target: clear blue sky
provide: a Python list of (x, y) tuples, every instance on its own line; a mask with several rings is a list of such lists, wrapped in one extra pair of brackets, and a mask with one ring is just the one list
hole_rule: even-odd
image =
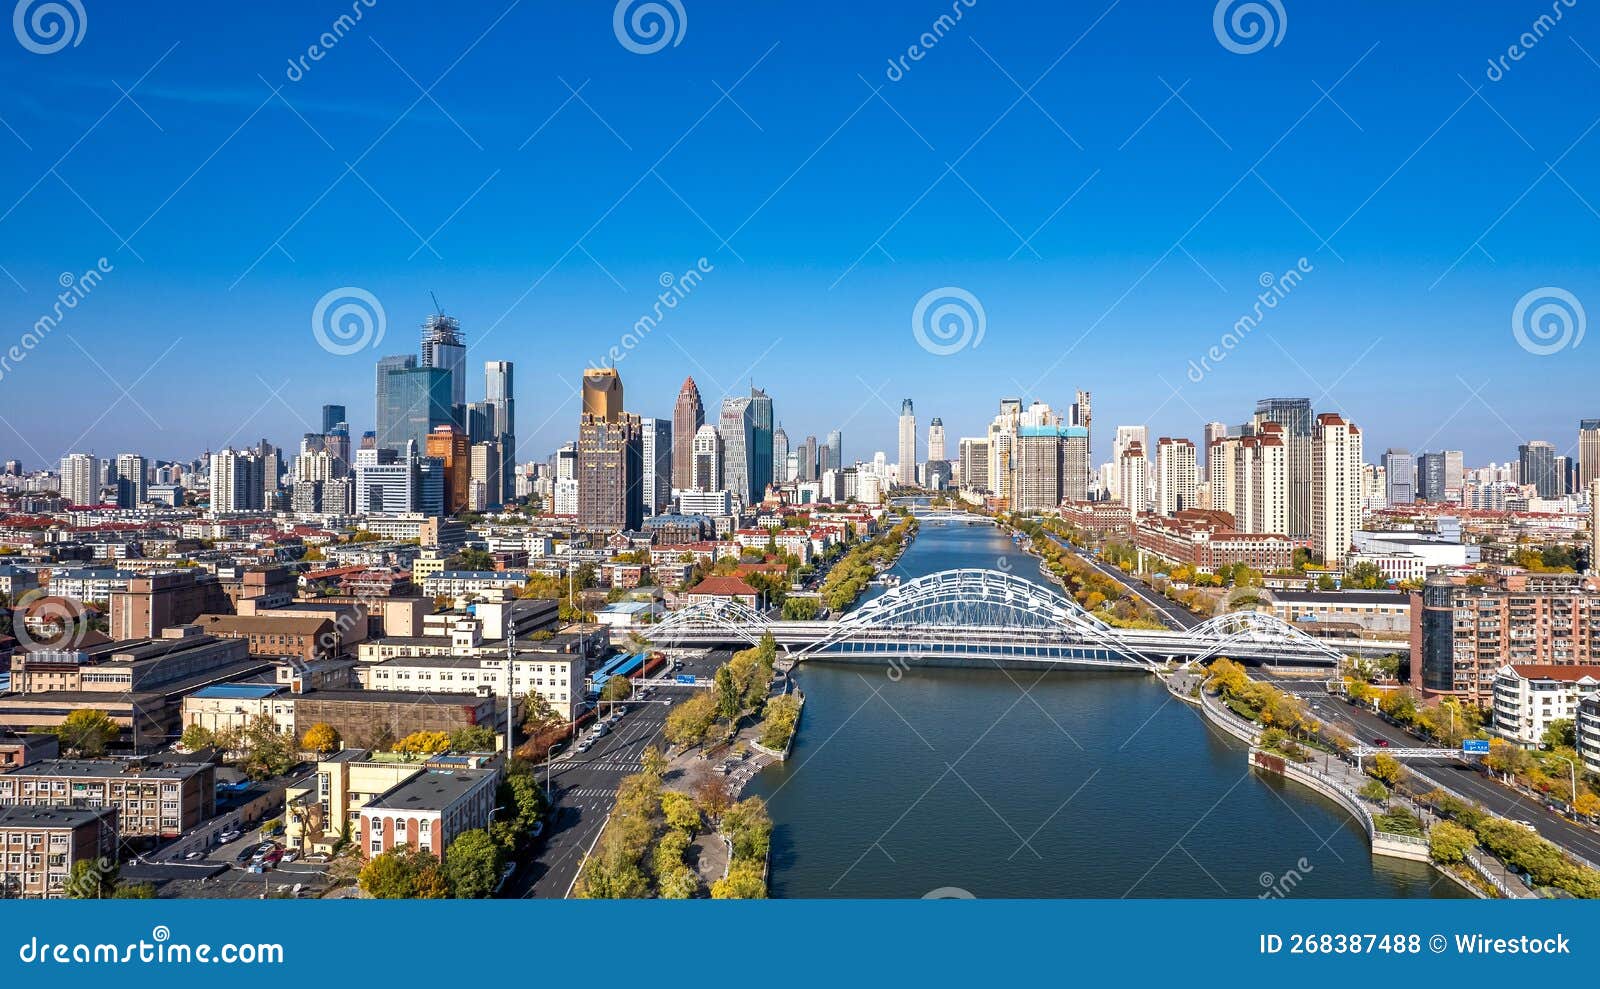
[[(1563, 287), (1600, 315), (1600, 107), (1600, 22), (1580, 3), (1494, 82), (1485, 73), (1551, 3), (1322, 3), (1288, 0), (1278, 45), (1233, 54), (1215, 36), (1210, 2), (1021, 4), (980, 0), (896, 82), (887, 70), (952, 5), (940, 2), (763, 4), (687, 0), (680, 43), (645, 56), (618, 43), (611, 2), (423, 5), (382, 0), (296, 82), (287, 70), (350, 3), (136, 5), (83, 0), (87, 24), (78, 45), (44, 56), (0, 40), (0, 299), (12, 343), (51, 307), (59, 276), (107, 260), (114, 270), (0, 384), (0, 451), (36, 466), (74, 448), (178, 458), (264, 436), (290, 448), (327, 401), (349, 405), (355, 429), (371, 428), (373, 363), (380, 354), (413, 351), (432, 289), (469, 336), (469, 361), (515, 360), (523, 459), (541, 457), (575, 433), (577, 376), (652, 308), (660, 274), (707, 260), (714, 270), (620, 365), (630, 410), (668, 416), (681, 378), (693, 373), (711, 402), (753, 376), (793, 437), (843, 427), (848, 457), (891, 447), (901, 397), (956, 436), (978, 432), (1004, 394), (1068, 406), (1077, 387), (1095, 394), (1098, 460), (1118, 422), (1196, 438), (1204, 420), (1243, 421), (1261, 395), (1308, 395), (1365, 426), (1370, 457), (1387, 445), (1465, 448), (1469, 463), (1514, 458), (1517, 440), (1546, 437), (1566, 451), (1581, 416), (1600, 415), (1593, 385), (1600, 338), (1546, 357), (1527, 353), (1510, 332), (1516, 301), (1536, 287)], [(916, 346), (910, 314), (923, 293), (946, 285), (971, 291), (988, 316), (982, 346), (939, 357)], [(310, 332), (316, 301), (341, 285), (370, 290), (387, 311), (386, 340), (353, 356), (328, 355)], [(1283, 273), (1304, 256), (1312, 270), (1255, 333), (1197, 384), (1186, 370), (1252, 307), (1261, 272)]]

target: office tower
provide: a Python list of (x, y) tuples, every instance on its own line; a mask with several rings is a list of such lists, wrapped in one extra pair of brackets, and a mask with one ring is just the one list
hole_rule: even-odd
[(642, 418), (640, 422), (642, 478), (641, 483), (641, 499), (643, 515), (650, 516), (661, 514), (666, 511), (671, 498), (672, 444), (672, 421), (662, 418)]
[(384, 438), (378, 444), (384, 448), (393, 450), (398, 453), (404, 446), (404, 439), (399, 439), (396, 444), (391, 444), (386, 435), (385, 426), (392, 402), (390, 397), (391, 373), (410, 370), (417, 368), (417, 358), (412, 355), (391, 355), (379, 359), (376, 368), (376, 380), (374, 422), (376, 428), (373, 435)]
[(706, 491), (723, 490), (722, 437), (717, 428), (708, 423), (700, 427), (689, 446), (691, 453), (691, 469), (690, 484), (683, 490)]
[(689, 489), (693, 487), (694, 441), (704, 423), (704, 410), (699, 391), (692, 377), (686, 377), (676, 399), (673, 418), (673, 435), (674, 439), (672, 488), (677, 489)]
[(1122, 449), (1118, 462), (1120, 500), (1135, 516), (1148, 510), (1147, 497), (1147, 463), (1142, 442), (1137, 439), (1130, 439)]
[(1412, 455), (1404, 449), (1390, 448), (1385, 453), (1382, 459), (1382, 465), (1384, 469), (1386, 490), (1385, 497), (1386, 503), (1391, 506), (1412, 504), (1417, 500), (1416, 481), (1416, 467)]
[(1578, 481), (1582, 488), (1587, 489), (1596, 478), (1600, 476), (1600, 419), (1580, 419), (1578, 438)]
[(466, 348), (461, 334), (459, 321), (440, 312), (427, 317), (422, 326), (421, 347), (421, 367), (442, 369), (448, 376), (448, 404), (451, 411), (451, 421), (460, 427), (465, 403), (465, 362)]
[(236, 450), (229, 448), (215, 453), (212, 458), (211, 471), (210, 507), (213, 514), (261, 510), (264, 503), (263, 461), (256, 450)]
[(1434, 503), (1445, 502), (1445, 455), (1441, 452), (1424, 452), (1416, 460), (1416, 496), (1418, 500)]
[(1354, 532), (1360, 528), (1362, 518), (1361, 501), (1362, 436), (1358, 428), (1333, 412), (1317, 416), (1312, 443), (1312, 551), (1327, 565), (1341, 565), (1350, 547)]
[(774, 430), (773, 449), (773, 457), (774, 475), (772, 480), (777, 483), (783, 483), (789, 480), (787, 475), (789, 458), (791, 452), (787, 432), (780, 426)]
[(501, 475), (502, 490), (490, 496), (491, 502), (505, 503), (515, 499), (515, 460), (517, 447), (515, 409), (514, 364), (508, 361), (487, 361), (485, 365), (486, 388), (485, 403), (489, 408), (489, 439), (497, 443), (502, 456)]
[(493, 510), (503, 505), (502, 493), (505, 486), (501, 473), (504, 467), (504, 460), (500, 444), (494, 439), (473, 444), (470, 449), (470, 460), (467, 499), (467, 507), (473, 511)]
[(789, 452), (785, 466), (784, 477), (786, 483), (801, 480), (801, 461), (803, 457), (803, 448)]
[(494, 413), (488, 402), (472, 402), (466, 404), (461, 424), (461, 428), (471, 443), (483, 442), (492, 438), (491, 425)]
[(322, 431), (324, 435), (332, 433), (337, 424), (347, 423), (348, 419), (345, 405), (322, 405)]
[(722, 439), (722, 484), (741, 506), (751, 505), (750, 451), (754, 444), (753, 412), (749, 397), (729, 397), (723, 399), (720, 411), (718, 429)]
[(930, 421), (928, 436), (928, 460), (931, 462), (947, 460), (944, 426), (940, 417), (935, 417)]
[(1572, 459), (1564, 455), (1559, 455), (1553, 458), (1554, 474), (1556, 484), (1555, 491), (1555, 497), (1563, 497), (1573, 490), (1571, 478), (1573, 473), (1573, 464)]
[(452, 423), (436, 426), (427, 436), (425, 448), (426, 456), (440, 460), (442, 466), (444, 511), (449, 514), (457, 514), (468, 509), (472, 446), (467, 434)]
[(1258, 429), (1263, 422), (1277, 422), (1285, 427), (1284, 439), (1288, 456), (1290, 501), (1289, 534), (1290, 538), (1304, 538), (1312, 532), (1311, 449), (1313, 417), (1310, 399), (1303, 398), (1267, 398), (1258, 401), (1253, 424)]
[(818, 446), (816, 437), (808, 434), (802, 448), (802, 456), (798, 478), (802, 481), (812, 481), (818, 478)]
[(1558, 497), (1554, 446), (1546, 441), (1532, 441), (1518, 446), (1519, 458), (1519, 483), (1535, 487), (1539, 498), (1553, 498)]
[(752, 387), (750, 395), (751, 425), (751, 443), (748, 455), (748, 474), (750, 482), (750, 505), (763, 501), (774, 470), (773, 447), (774, 415), (773, 403), (764, 391)]
[(615, 368), (585, 370), (583, 382), (583, 412), (580, 416), (577, 469), (578, 491), (578, 522), (581, 527), (596, 531), (634, 530), (642, 526), (642, 443), (639, 417), (623, 411), (623, 388)]
[(962, 489), (977, 493), (990, 491), (988, 471), (989, 462), (987, 437), (969, 437), (958, 440), (959, 470)]
[(842, 442), (842, 430), (834, 429), (829, 432), (827, 438), (827, 446), (830, 452), (831, 462), (835, 468), (842, 468), (845, 464)]
[(1223, 422), (1213, 421), (1205, 424), (1203, 428), (1203, 435), (1202, 466), (1205, 474), (1209, 477), (1210, 461), (1210, 452), (1213, 445), (1219, 440), (1227, 436), (1228, 428)]
[(1159, 514), (1169, 516), (1195, 507), (1195, 491), (1199, 480), (1195, 445), (1186, 438), (1160, 437), (1156, 451), (1156, 492), (1154, 510)]
[(60, 496), (73, 506), (93, 505), (99, 502), (98, 461), (91, 454), (75, 453), (62, 458), (60, 466), (61, 483)]
[(384, 383), (380, 390), (383, 403), (379, 410), (377, 422), (377, 442), (379, 447), (402, 452), (409, 442), (420, 450), (425, 449), (428, 437), (438, 425), (460, 425), (450, 402), (451, 375), (443, 369), (434, 367), (418, 367), (413, 360), (409, 366), (393, 366), (382, 372)]
[(903, 401), (898, 424), (898, 485), (905, 487), (913, 487), (917, 484), (916, 431), (916, 423), (912, 400), (908, 398)]
[(143, 456), (132, 453), (123, 453), (116, 458), (117, 505), (121, 508), (134, 508), (142, 504), (146, 499), (146, 489), (148, 462)]
[(324, 435), (324, 448), (335, 460), (335, 477), (344, 477), (348, 475), (352, 460), (350, 433), (348, 423), (340, 420)]

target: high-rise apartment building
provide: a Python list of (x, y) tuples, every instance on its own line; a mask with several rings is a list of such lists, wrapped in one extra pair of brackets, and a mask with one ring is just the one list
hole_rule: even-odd
[(264, 498), (263, 462), (257, 451), (228, 449), (213, 454), (211, 466), (210, 507), (213, 514), (262, 510)]
[(1250, 435), (1224, 436), (1214, 444), (1208, 457), (1209, 494), (1211, 507), (1234, 516), (1236, 531), (1252, 534), (1284, 534), (1289, 524), (1289, 480), (1284, 428), (1278, 423), (1264, 423), (1258, 432)]
[(1182, 511), (1195, 508), (1196, 490), (1199, 480), (1195, 445), (1186, 438), (1160, 437), (1157, 442), (1156, 455), (1156, 488), (1154, 510), (1158, 514), (1170, 516)]
[(1581, 488), (1586, 489), (1600, 474), (1600, 419), (1580, 419), (1577, 444), (1578, 452), (1578, 481)]
[(117, 505), (122, 508), (133, 508), (142, 504), (146, 499), (146, 490), (148, 467), (148, 461), (143, 456), (133, 453), (125, 453), (118, 456), (116, 462), (117, 488)]
[(1306, 398), (1267, 398), (1258, 401), (1252, 423), (1258, 430), (1263, 422), (1275, 422), (1284, 426), (1284, 442), (1286, 447), (1289, 475), (1290, 510), (1288, 535), (1292, 538), (1304, 538), (1312, 534), (1312, 459), (1313, 413), (1310, 400)]
[[(1113, 439), (1112, 450), (1112, 462), (1114, 466), (1112, 473), (1113, 484), (1109, 493), (1112, 499), (1125, 501), (1121, 490), (1122, 464), (1123, 455), (1131, 444), (1137, 443), (1142, 450), (1149, 450), (1147, 427), (1142, 425), (1121, 425), (1116, 428)], [(1141, 494), (1141, 499), (1147, 496)]]
[(691, 452), (691, 472), (689, 485), (681, 490), (708, 491), (723, 490), (722, 436), (716, 426), (706, 423), (697, 431), (689, 448)]
[(946, 446), (944, 426), (940, 417), (934, 417), (930, 422), (928, 434), (928, 461), (933, 462), (947, 460)]
[(99, 460), (90, 454), (74, 453), (62, 458), (60, 466), (61, 483), (60, 490), (61, 496), (71, 505), (91, 505), (99, 503)]
[(1142, 443), (1137, 439), (1132, 439), (1123, 447), (1118, 462), (1118, 485), (1121, 501), (1135, 517), (1148, 509), (1147, 461)]
[(694, 441), (704, 423), (704, 409), (698, 389), (692, 377), (686, 377), (676, 399), (673, 418), (673, 436), (674, 440), (672, 478), (672, 488), (686, 490), (693, 487)]
[(1210, 463), (1209, 459), (1211, 449), (1216, 442), (1228, 435), (1228, 428), (1226, 424), (1218, 421), (1214, 421), (1204, 424), (1203, 431), (1202, 469), (1209, 477)]
[(671, 421), (663, 418), (640, 418), (642, 467), (641, 494), (642, 512), (647, 516), (662, 514), (667, 510), (671, 499), (672, 448), (673, 434)]
[(912, 400), (908, 398), (903, 401), (898, 424), (898, 456), (897, 481), (900, 486), (913, 487), (917, 484), (917, 460), (916, 453), (917, 443), (916, 422)]
[(1349, 551), (1354, 533), (1362, 524), (1362, 436), (1358, 428), (1334, 412), (1318, 415), (1312, 440), (1312, 549), (1326, 565), (1340, 565)]
[(984, 437), (965, 437), (958, 440), (960, 482), (963, 490), (978, 493), (990, 492), (988, 439)]

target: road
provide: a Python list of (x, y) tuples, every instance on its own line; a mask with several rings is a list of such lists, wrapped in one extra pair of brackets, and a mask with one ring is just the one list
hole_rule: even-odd
[[(642, 771), (642, 752), (651, 745), (663, 746), (661, 735), (669, 708), (701, 687), (657, 687), (651, 699), (626, 703), (631, 712), (585, 754), (570, 748), (549, 766), (552, 807), (545, 837), (534, 858), (514, 874), (503, 895), (508, 898), (565, 898), (569, 893), (584, 857), (597, 840), (613, 805), (621, 777)], [(730, 654), (718, 650), (700, 658), (685, 658), (681, 673), (709, 679)], [(539, 766), (539, 782), (544, 783), (546, 766)]]
[(1200, 624), (1201, 620), (1180, 606), (1142, 585), (1141, 581), (1052, 534), (1049, 537), (1065, 550), (1075, 555), (1107, 577), (1124, 587), (1156, 611), (1168, 626), (1176, 630), (1187, 630)]
[[(1406, 762), (1405, 768), (1419, 778), (1437, 784), (1479, 803), (1493, 812), (1509, 819), (1527, 821), (1545, 838), (1593, 863), (1600, 863), (1600, 833), (1572, 822), (1550, 810), (1540, 801), (1496, 782), (1469, 762), (1455, 759), (1441, 762)], [(1267, 677), (1274, 685), (1307, 699), (1315, 714), (1347, 731), (1368, 745), (1380, 738), (1396, 746), (1431, 746), (1366, 709), (1347, 703), (1343, 698), (1326, 693), (1322, 680), (1299, 678)]]

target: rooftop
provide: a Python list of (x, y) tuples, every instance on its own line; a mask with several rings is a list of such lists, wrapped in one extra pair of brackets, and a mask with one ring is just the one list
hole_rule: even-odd
[(491, 769), (453, 769), (449, 770), (427, 770), (408, 779), (367, 804), (365, 810), (444, 810), (473, 790), (484, 778), (498, 775), (498, 771)]
[(283, 692), (286, 688), (273, 684), (249, 684), (227, 683), (207, 686), (196, 691), (189, 696), (200, 698), (258, 700)]
[(54, 828), (77, 827), (104, 816), (114, 814), (114, 808), (78, 808), (62, 806), (24, 806), (0, 804), (0, 828), (15, 827), (31, 827)]
[(40, 776), (70, 778), (117, 778), (128, 777), (185, 780), (210, 769), (210, 765), (146, 765), (142, 763), (122, 760), (86, 760), (56, 759), (32, 763), (10, 772), (14, 776)]

